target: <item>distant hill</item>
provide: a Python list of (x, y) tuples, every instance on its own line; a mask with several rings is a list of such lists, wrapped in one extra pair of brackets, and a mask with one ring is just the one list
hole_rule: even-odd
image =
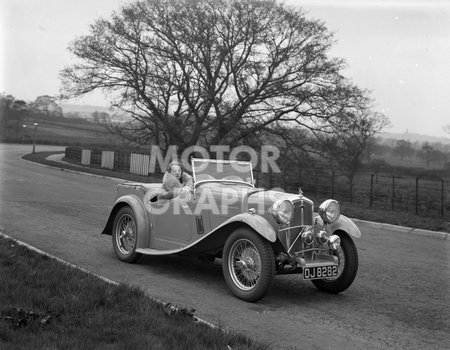
[(446, 137), (438, 137), (432, 136), (413, 133), (409, 133), (405, 132), (406, 133), (380, 133), (377, 135), (383, 139), (405, 140), (415, 144), (415, 142), (422, 143), (426, 142), (431, 143), (435, 143), (450, 144), (450, 138)]
[[(412, 143), (416, 142), (421, 143), (426, 142), (433, 143), (437, 143), (450, 144), (450, 138), (446, 137), (438, 137), (413, 133), (392, 133), (384, 132), (377, 135), (383, 139), (406, 140)], [(111, 115), (114, 113), (113, 110), (103, 106), (86, 105), (68, 104), (61, 103), (60, 106), (62, 109), (64, 114), (69, 113), (78, 113), (80, 117), (85, 119), (92, 120), (92, 113), (96, 111), (99, 112), (103, 112), (107, 113)]]
[(104, 112), (110, 114), (112, 113), (112, 110), (106, 107), (100, 106), (87, 105), (67, 104), (61, 103), (60, 106), (62, 109), (64, 114), (69, 113), (77, 113), (83, 118), (88, 119), (92, 119), (92, 113), (97, 111), (98, 112)]

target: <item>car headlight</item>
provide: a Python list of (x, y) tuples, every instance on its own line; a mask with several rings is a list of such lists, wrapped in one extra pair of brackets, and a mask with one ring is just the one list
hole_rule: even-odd
[(314, 239), (314, 235), (312, 229), (306, 229), (302, 234), (301, 236), (302, 240), (305, 245), (310, 245), (312, 244)]
[(291, 221), (293, 216), (294, 210), (292, 203), (288, 200), (278, 200), (273, 204), (272, 209), (272, 213), (277, 221), (283, 224), (287, 224)]
[(340, 206), (338, 202), (334, 200), (330, 199), (325, 201), (320, 205), (320, 206), (318, 211), (320, 216), (324, 221), (324, 222), (332, 224), (338, 220), (340, 215)]

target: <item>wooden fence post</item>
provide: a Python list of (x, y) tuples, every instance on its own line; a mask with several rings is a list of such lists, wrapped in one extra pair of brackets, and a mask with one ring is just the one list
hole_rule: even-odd
[(415, 214), (418, 215), (419, 209), (418, 211), (419, 205), (419, 177), (416, 177), (416, 188), (415, 205)]
[(314, 183), (315, 187), (315, 196), (317, 199), (318, 195), (318, 171), (316, 168), (315, 173), (315, 179)]
[(353, 184), (354, 176), (353, 172), (350, 176), (350, 203), (353, 203)]
[(373, 187), (374, 175), (372, 172), (371, 174), (370, 191), (370, 202), (369, 207), (372, 208), (373, 202)]
[(395, 209), (395, 176), (393, 176), (392, 179), (392, 211), (396, 210)]
[(331, 199), (334, 199), (334, 186), (335, 176), (335, 172), (333, 169), (332, 173), (331, 190)]

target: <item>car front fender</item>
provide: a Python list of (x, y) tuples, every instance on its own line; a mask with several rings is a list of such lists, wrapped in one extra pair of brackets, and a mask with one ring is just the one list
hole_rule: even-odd
[(114, 205), (102, 234), (112, 235), (113, 225), (115, 217), (117, 213), (121, 208), (125, 206), (129, 206), (134, 212), (138, 231), (137, 240), (137, 248), (146, 248), (149, 238), (149, 220), (147, 212), (141, 200), (137, 196), (131, 195), (126, 195), (119, 198), (115, 201)]
[(333, 233), (338, 230), (341, 230), (346, 232), (350, 235), (356, 238), (360, 238), (361, 236), (361, 232), (354, 222), (350, 219), (344, 215), (340, 215), (339, 219), (334, 223), (330, 225), (330, 229), (331, 233)]
[(216, 229), (218, 229), (231, 223), (236, 222), (243, 222), (249, 226), (258, 233), (269, 241), (273, 243), (275, 242), (277, 237), (274, 229), (270, 223), (263, 217), (259, 215), (255, 214), (246, 213), (242, 213), (234, 216), (223, 223)]

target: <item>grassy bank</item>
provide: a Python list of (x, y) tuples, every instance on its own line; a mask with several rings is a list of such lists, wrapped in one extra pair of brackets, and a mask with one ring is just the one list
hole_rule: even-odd
[(151, 300), (138, 288), (121, 285), (117, 286), (104, 282), (93, 276), (65, 265), (48, 257), (40, 255), (8, 239), (0, 237), (0, 349), (181, 349), (263, 349), (268, 348), (241, 335), (226, 333), (197, 322), (186, 312), (180, 312), (170, 315), (164, 306)]
[[(5, 137), (4, 141), (10, 142), (33, 143), (34, 138), (37, 144), (62, 145), (89, 145), (93, 147), (102, 147), (113, 144), (121, 140), (116, 135), (112, 135), (106, 127), (80, 118), (70, 118), (51, 116), (35, 116), (30, 119), (25, 119), (20, 122), (18, 126), (8, 127), (3, 134)], [(34, 123), (39, 124), (35, 129)]]
[[(396, 211), (368, 208), (360, 203), (352, 203), (340, 200), (342, 211), (346, 216), (362, 220), (373, 221), (422, 229), (432, 230), (437, 231), (450, 232), (450, 223), (442, 218), (429, 217), (416, 215), (411, 212), (403, 211)], [(74, 165), (58, 163), (45, 159), (55, 152), (39, 152), (34, 154), (29, 154), (23, 157), (28, 160), (62, 168), (86, 172), (103, 176), (116, 177), (131, 181), (146, 182), (161, 182), (161, 176), (157, 177), (134, 175), (124, 171), (110, 170), (92, 166), (88, 167), (82, 167)], [(316, 203), (320, 203), (327, 198), (318, 197), (316, 198), (305, 192), (305, 195), (311, 198)]]

